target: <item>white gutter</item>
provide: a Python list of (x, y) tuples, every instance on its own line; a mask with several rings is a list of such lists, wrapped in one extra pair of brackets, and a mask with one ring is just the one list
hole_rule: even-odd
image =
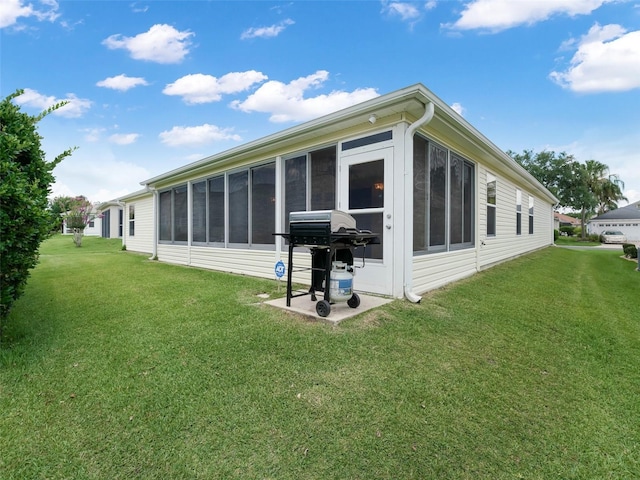
[(404, 184), (405, 228), (405, 233), (404, 238), (405, 242), (404, 249), (405, 254), (404, 263), (404, 294), (407, 299), (414, 303), (419, 303), (422, 298), (412, 291), (413, 257), (413, 179), (413, 137), (416, 130), (421, 127), (427, 124), (433, 119), (435, 108), (433, 102), (430, 101), (425, 107), (425, 111), (421, 118), (410, 125), (405, 132), (404, 143), (404, 163), (405, 167)]

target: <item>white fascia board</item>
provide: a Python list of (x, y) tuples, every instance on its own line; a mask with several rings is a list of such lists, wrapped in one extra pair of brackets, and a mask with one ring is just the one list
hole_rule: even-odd
[(487, 152), (487, 157), (500, 166), (510, 171), (555, 205), (559, 201), (527, 171), (481, 133), (460, 115), (423, 85), (419, 83), (410, 86), (304, 123), (210, 156), (141, 182), (145, 186), (154, 186), (160, 182), (166, 183), (191, 175), (215, 165), (220, 165), (236, 161), (244, 155), (269, 151), (273, 152), (295, 143), (306, 137), (312, 138), (322, 133), (334, 132), (355, 125), (368, 123), (369, 116), (373, 113), (381, 117), (393, 114), (408, 114), (415, 118), (420, 118), (427, 103), (432, 101), (435, 106), (435, 117), (454, 130), (474, 146), (476, 150)]

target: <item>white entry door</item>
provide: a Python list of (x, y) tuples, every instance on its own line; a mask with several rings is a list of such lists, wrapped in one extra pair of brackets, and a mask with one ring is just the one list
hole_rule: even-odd
[[(353, 289), (388, 295), (392, 294), (392, 277), (391, 264), (393, 256), (393, 244), (392, 231), (393, 219), (392, 164), (393, 147), (342, 156), (340, 162), (339, 208), (353, 216), (359, 229), (365, 229), (378, 234), (380, 243), (356, 248), (354, 254), (355, 276)], [(363, 250), (365, 255), (363, 268), (359, 268), (363, 263)]]

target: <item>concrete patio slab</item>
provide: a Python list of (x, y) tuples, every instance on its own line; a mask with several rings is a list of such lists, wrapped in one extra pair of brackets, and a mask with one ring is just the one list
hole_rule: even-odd
[[(303, 315), (313, 319), (328, 322), (333, 324), (337, 324), (344, 320), (389, 303), (394, 299), (363, 294), (358, 292), (361, 302), (358, 308), (350, 308), (346, 302), (339, 302), (331, 305), (331, 311), (327, 317), (320, 317), (316, 312), (316, 302), (312, 301), (310, 295), (306, 295), (298, 297), (292, 298), (290, 307), (286, 307), (286, 297), (271, 300), (264, 302), (265, 304)], [(323, 297), (323, 294), (319, 293), (316, 298), (320, 301)]]

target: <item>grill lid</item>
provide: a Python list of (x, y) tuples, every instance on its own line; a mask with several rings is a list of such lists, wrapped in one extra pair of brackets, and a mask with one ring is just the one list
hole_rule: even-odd
[(330, 232), (336, 232), (342, 229), (349, 230), (356, 229), (356, 222), (354, 217), (345, 212), (337, 210), (319, 210), (315, 211), (305, 211), (291, 212), (289, 215), (289, 221), (290, 225), (304, 223), (316, 223), (330, 224)]

